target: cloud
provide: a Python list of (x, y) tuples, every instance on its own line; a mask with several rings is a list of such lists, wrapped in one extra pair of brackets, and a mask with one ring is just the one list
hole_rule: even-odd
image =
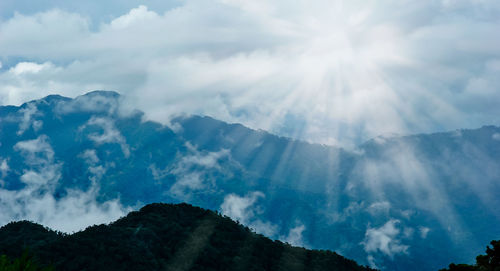
[(229, 170), (220, 166), (220, 161), (224, 159), (231, 159), (229, 150), (225, 149), (215, 152), (200, 151), (188, 142), (185, 145), (188, 151), (185, 155), (179, 156), (174, 164), (170, 165), (163, 169), (158, 169), (155, 163), (149, 167), (154, 179), (161, 182), (166, 176), (175, 176), (176, 180), (167, 192), (170, 196), (186, 201), (190, 199), (193, 193), (212, 193), (217, 190), (216, 183), (218, 177), (213, 174), (224, 173), (231, 174)]
[(221, 209), (223, 214), (228, 216), (243, 223), (245, 223), (255, 216), (254, 211), (250, 208), (260, 197), (264, 197), (264, 194), (260, 192), (254, 192), (245, 197), (241, 197), (237, 195), (233, 194), (226, 196), (222, 205), (221, 204)]
[(60, 171), (61, 167), (61, 163), (57, 163), (54, 159), (54, 152), (48, 141), (48, 136), (42, 135), (37, 138), (32, 140), (22, 141), (19, 142), (14, 145), (14, 150), (18, 151), (24, 156), (24, 163), (29, 167), (23, 171), (23, 173), (19, 179), (26, 185), (27, 189), (31, 192), (38, 189), (54, 189), (57, 182), (61, 176)]
[(372, 204), (368, 207), (368, 212), (373, 215), (384, 214), (386, 214), (387, 215), (390, 209), (391, 205), (388, 201), (383, 201), (379, 202), (376, 202)]
[(119, 108), (123, 108), (125, 106), (120, 106), (120, 99), (111, 92), (93, 92), (86, 95), (79, 96), (74, 99), (67, 101), (60, 101), (55, 105), (54, 111), (59, 114), (69, 114), (77, 112), (100, 113), (111, 115), (116, 114), (121, 112)]
[(10, 169), (7, 162), (7, 159), (1, 159), (2, 162), (0, 164), (0, 172), (3, 179), (6, 176)]
[[(222, 214), (227, 216), (255, 230), (256, 232), (264, 235), (270, 237), (274, 236), (278, 230), (278, 226), (268, 222), (266, 222), (258, 218), (261, 215), (263, 211), (258, 205), (258, 200), (265, 197), (264, 193), (257, 191), (248, 193), (246, 196), (240, 196), (233, 194), (226, 195), (223, 202), (220, 207)], [(296, 235), (300, 232), (297, 228), (295, 235), (292, 232), (292, 237), (298, 237)]]
[(303, 233), (306, 229), (305, 225), (299, 222), (295, 227), (291, 228), (290, 229), (288, 235), (284, 237), (280, 238), (282, 240), (294, 246), (299, 246), (303, 247), (304, 245)]
[(492, 139), (497, 140), (499, 140), (500, 142), (500, 133), (495, 133), (492, 135)]
[(31, 73), (35, 74), (43, 70), (52, 66), (52, 64), (48, 62), (41, 64), (39, 64), (31, 62), (18, 62), (15, 67), (12, 68), (8, 71), (16, 75), (21, 75), (27, 73)]
[(35, 120), (34, 117), (40, 114), (38, 111), (36, 103), (28, 103), (26, 107), (20, 109), (19, 111), (22, 115), (21, 120), (19, 123), (19, 130), (17, 131), (17, 135), (22, 135), (25, 131), (31, 127), (32, 127), (34, 131), (36, 131), (40, 129), (43, 125), (43, 121), (39, 120)]
[(422, 239), (426, 239), (429, 232), (430, 232), (430, 228), (422, 226), (420, 227), (419, 228), (420, 236)]
[(2, 159), (0, 156), (0, 188), (1, 188), (5, 186), (5, 183), (3, 179), (4, 178), (6, 177), (10, 170), (7, 159)]
[(365, 209), (365, 204), (366, 203), (362, 202), (351, 201), (348, 206), (344, 208), (341, 212), (333, 211), (329, 210), (331, 211), (326, 212), (326, 216), (333, 222), (336, 223), (340, 222), (344, 222), (351, 217), (355, 216), (361, 212)]
[(109, 118), (101, 117), (97, 117), (93, 116), (85, 125), (79, 128), (82, 130), (88, 127), (95, 126), (102, 128), (102, 133), (96, 133), (96, 132), (88, 134), (88, 138), (93, 141), (98, 145), (109, 143), (114, 143), (119, 144), (125, 157), (128, 158), (130, 155), (130, 150), (129, 146), (126, 142), (125, 138), (115, 126), (113, 119)]
[(96, 199), (99, 189), (95, 182), (87, 191), (68, 189), (65, 194), (56, 196), (55, 191), (61, 176), (61, 163), (56, 161), (55, 154), (50, 144), (48, 136), (42, 135), (35, 139), (18, 142), (13, 148), (22, 154), (26, 167), (20, 180), (26, 184), (24, 188), (17, 190), (9, 190), (0, 188), (0, 225), (16, 220), (26, 219), (40, 223), (53, 229), (65, 232), (72, 232), (81, 230), (90, 225), (110, 222), (124, 215), (129, 209), (123, 207), (118, 200), (111, 200), (99, 203)]
[(364, 246), (364, 250), (368, 253), (372, 253), (381, 252), (391, 258), (398, 254), (407, 254), (409, 246), (402, 244), (400, 240), (398, 239), (401, 231), (397, 226), (400, 222), (399, 220), (392, 219), (379, 228), (367, 228), (365, 235), (365, 239), (362, 243)]
[(80, 154), (80, 157), (84, 159), (85, 160), (87, 164), (93, 165), (97, 164), (100, 160), (97, 155), (96, 150), (92, 149), (87, 149)]
[[(83, 159), (89, 167), (88, 166), (88, 170), (92, 175), (90, 178), (91, 182), (94, 187), (93, 189), (99, 190), (97, 188), (97, 182), (102, 179), (107, 170), (107, 165), (104, 166), (99, 164), (100, 160), (95, 149), (87, 149), (80, 154), (79, 157)], [(97, 190), (96, 193), (98, 192)]]
[[(427, 149), (421, 149), (410, 140), (388, 139), (383, 149), (373, 157), (366, 155), (357, 163), (356, 168), (353, 172), (360, 184), (359, 189), (365, 188), (367, 192), (379, 202), (385, 202), (389, 203), (386, 207), (390, 207), (390, 203), (394, 197), (400, 197), (402, 193), (408, 209), (397, 210), (401, 213), (401, 218), (409, 219), (414, 213), (415, 209), (429, 211), (441, 224), (443, 228), (453, 227), (458, 231), (463, 232), (464, 227), (459, 214), (452, 203), (444, 183), (435, 181), (442, 178), (438, 168), (434, 166), (435, 160), (429, 160), (421, 153), (427, 153)], [(397, 187), (398, 193), (385, 189), (392, 186)], [(375, 205), (375, 207), (384, 207), (384, 204), (379, 206)], [(376, 210), (372, 209), (368, 211), (374, 212)], [(397, 206), (402, 206), (400, 201)]]
[[(99, 10), (80, 12), (75, 4), (58, 4), (66, 9), (50, 9), (25, 15), (17, 13), (0, 22), (0, 57), (5, 68), (0, 71), (0, 104), (18, 103), (54, 92), (74, 96), (93, 89), (117, 90), (128, 96), (127, 103), (144, 110), (148, 118), (167, 123), (173, 114), (188, 113), (204, 114), (285, 135), (317, 142), (353, 145), (380, 134), (421, 132), (479, 126), (490, 123), (500, 113), (497, 71), (500, 57), (500, 39), (496, 35), (499, 24), (497, 16), (500, 6), (496, 1), (434, 1), (409, 5), (405, 2), (389, 0), (380, 2), (348, 1), (297, 1), (292, 4), (286, 1), (251, 1), (206, 1), (191, 0), (176, 4), (174, 8), (160, 8), (155, 1), (148, 7), (142, 5), (103, 20)], [(32, 44), (37, 44), (37, 49), (32, 51)], [(123, 11), (122, 5), (116, 9)]]
[(110, 22), (110, 28), (115, 29), (123, 29), (135, 24), (148, 22), (147, 21), (156, 19), (159, 17), (158, 14), (152, 11), (149, 11), (147, 7), (141, 4), (139, 7), (131, 9), (129, 13), (125, 15), (119, 17), (115, 19)]

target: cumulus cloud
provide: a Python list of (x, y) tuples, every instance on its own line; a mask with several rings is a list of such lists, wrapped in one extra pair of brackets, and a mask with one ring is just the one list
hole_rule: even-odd
[(24, 188), (17, 190), (9, 190), (0, 188), (0, 226), (11, 221), (24, 219), (37, 222), (56, 230), (71, 232), (80, 230), (90, 225), (110, 222), (124, 215), (128, 209), (124, 208), (117, 199), (103, 202), (95, 200), (99, 189), (95, 183), (86, 191), (69, 189), (64, 196), (55, 196), (55, 191), (61, 176), (61, 163), (56, 161), (55, 154), (50, 144), (48, 136), (42, 135), (35, 139), (18, 142), (13, 148), (23, 156), (26, 167), (20, 180), (25, 184)]
[[(103, 21), (69, 8), (71, 12), (60, 9), (41, 10), (33, 14), (16, 14), (0, 22), (0, 56), (6, 69), (0, 70), (0, 103), (18, 103), (56, 91), (72, 97), (92, 89), (107, 89), (118, 90), (129, 97), (128, 102), (144, 110), (149, 118), (167, 123), (172, 114), (187, 113), (207, 114), (227, 121), (236, 122), (286, 135), (317, 142), (341, 144), (357, 143), (380, 134), (419, 132), (477, 126), (489, 123), (500, 113), (497, 71), (500, 57), (497, 14), (500, 6), (496, 1), (434, 1), (410, 5), (405, 1), (297, 1), (291, 4), (287, 1), (210, 1), (188, 0), (171, 9), (139, 6)], [(32, 50), (32, 44), (37, 44), (37, 50)]]
[[(265, 197), (264, 193), (256, 191), (243, 196), (232, 194), (226, 195), (223, 202), (220, 207), (222, 214), (228, 216), (253, 229), (257, 232), (269, 237), (274, 236), (277, 232), (278, 226), (262, 220), (258, 218), (263, 212), (262, 207), (259, 207), (258, 200)], [(292, 233), (291, 238), (298, 241), (298, 235), (304, 231), (299, 228)]]
[(409, 246), (402, 244), (399, 238), (401, 238), (400, 234), (401, 230), (398, 228), (399, 220), (391, 219), (386, 223), (382, 226), (378, 228), (367, 228), (365, 235), (365, 239), (363, 242), (364, 248), (367, 253), (372, 253), (381, 252), (391, 258), (398, 254), (404, 254), (408, 253)]

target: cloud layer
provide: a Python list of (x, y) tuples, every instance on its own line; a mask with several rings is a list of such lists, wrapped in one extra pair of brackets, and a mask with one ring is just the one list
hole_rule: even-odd
[[(500, 70), (500, 40), (498, 36), (500, 3), (493, 0), (449, 0), (420, 2), (406, 1), (296, 1), (292, 4), (287, 1), (247, 1), (230, 0), (208, 1), (189, 0), (182, 3), (146, 6), (130, 6), (129, 10), (104, 20), (100, 11), (65, 4), (23, 13), (13, 13), (27, 8), (10, 3), (12, 14), (0, 21), (0, 104), (16, 104), (51, 93), (59, 93), (72, 96), (94, 89), (116, 90), (129, 96), (129, 103), (144, 110), (149, 118), (166, 122), (172, 114), (193, 113), (210, 115), (214, 117), (316, 142), (336, 144), (352, 144), (383, 133), (407, 133), (480, 126), (484, 124), (499, 124), (500, 82), (497, 75)], [(108, 4), (117, 6), (115, 10), (124, 10), (124, 5)]]

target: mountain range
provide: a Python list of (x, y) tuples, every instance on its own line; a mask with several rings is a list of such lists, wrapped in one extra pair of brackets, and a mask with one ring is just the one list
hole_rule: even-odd
[(148, 121), (142, 112), (129, 109), (116, 92), (96, 91), (72, 99), (53, 95), (18, 106), (0, 106), (0, 225), (16, 220), (28, 219), (65, 232), (79, 231), (89, 225), (113, 221), (130, 211), (153, 202), (187, 203), (218, 211), (270, 238), (313, 249), (329, 249), (360, 263), (387, 270), (436, 270), (454, 262), (470, 263), (490, 240), (499, 239), (500, 201), (500, 128), (494, 126), (437, 133), (403, 136), (377, 137), (351, 149), (310, 143), (274, 135), (265, 131), (251, 129), (239, 124), (230, 124), (205, 116), (177, 116), (164, 124)]

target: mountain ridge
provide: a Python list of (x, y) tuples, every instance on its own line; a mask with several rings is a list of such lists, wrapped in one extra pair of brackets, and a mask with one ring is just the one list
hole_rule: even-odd
[[(226, 122), (210, 116), (193, 114), (182, 114), (173, 118), (173, 122), (178, 122), (184, 119), (196, 118), (223, 123), (232, 126), (239, 126), (253, 131), (259, 133), (263, 133), (277, 137), (280, 139), (297, 141), (303, 144), (316, 145), (346, 150), (348, 150), (341, 146), (312, 142), (301, 139), (285, 136), (278, 135), (262, 129), (254, 129), (237, 122)], [(18, 106), (14, 105), (0, 105), (0, 108), (23, 108), (32, 103), (36, 103), (42, 101), (69, 101), (84, 97), (92, 97), (101, 96), (116, 99), (124, 96), (118, 92), (110, 90), (93, 90), (77, 96), (73, 98), (57, 94), (53, 94), (37, 99), (35, 99), (25, 102)], [(423, 136), (442, 135), (459, 132), (479, 130), (487, 128), (493, 128), (498, 129), (500, 126), (492, 124), (484, 124), (476, 128), (459, 128), (452, 130), (448, 130), (426, 133), (395, 134), (382, 134), (366, 140), (355, 146), (359, 148), (380, 138), (387, 140), (399, 138), (407, 138)], [(142, 112), (135, 109), (134, 113), (139, 114), (145, 114)], [(143, 120), (146, 122), (160, 123), (155, 121)]]
[[(371, 140), (354, 152), (347, 150), (280, 137), (236, 124), (230, 124), (207, 117), (190, 116), (173, 119), (173, 124), (179, 130), (151, 121), (144, 121), (139, 111), (123, 114), (117, 94), (94, 93), (72, 99), (55, 99), (53, 104), (41, 101), (29, 103), (22, 107), (0, 107), (0, 191), (1, 225), (11, 219), (31, 219), (60, 230), (72, 231), (71, 225), (85, 226), (85, 221), (96, 222), (94, 217), (111, 221), (127, 209), (154, 202), (184, 202), (223, 212), (273, 239), (290, 240), (310, 248), (335, 250), (362, 263), (387, 269), (436, 270), (452, 262), (467, 262), (480, 252), (484, 243), (497, 238), (500, 232), (493, 226), (500, 222), (500, 213), (493, 206), (499, 206), (500, 142), (495, 135), (500, 133), (500, 128), (488, 126), (479, 129)], [(49, 199), (54, 205), (44, 205), (44, 212), (32, 205), (38, 202), (46, 204)], [(54, 224), (55, 218), (64, 219), (73, 218), (65, 223)], [(86, 206), (78, 210), (69, 208), (72, 204)], [(234, 210), (228, 207), (236, 203), (241, 206)], [(428, 260), (427, 253), (432, 253), (437, 256)], [(98, 217), (85, 210), (98, 211)]]
[(11, 257), (18, 257), (23, 250), (28, 249), (42, 265), (54, 264), (57, 270), (347, 270), (374, 270), (359, 266), (354, 262), (339, 255), (334, 252), (310, 250), (291, 246), (278, 241), (274, 241), (253, 232), (248, 228), (217, 213), (187, 204), (171, 204), (153, 203), (145, 206), (107, 225), (95, 225), (71, 234), (61, 234), (28, 221), (12, 222), (0, 228), (0, 254), (6, 254)]

